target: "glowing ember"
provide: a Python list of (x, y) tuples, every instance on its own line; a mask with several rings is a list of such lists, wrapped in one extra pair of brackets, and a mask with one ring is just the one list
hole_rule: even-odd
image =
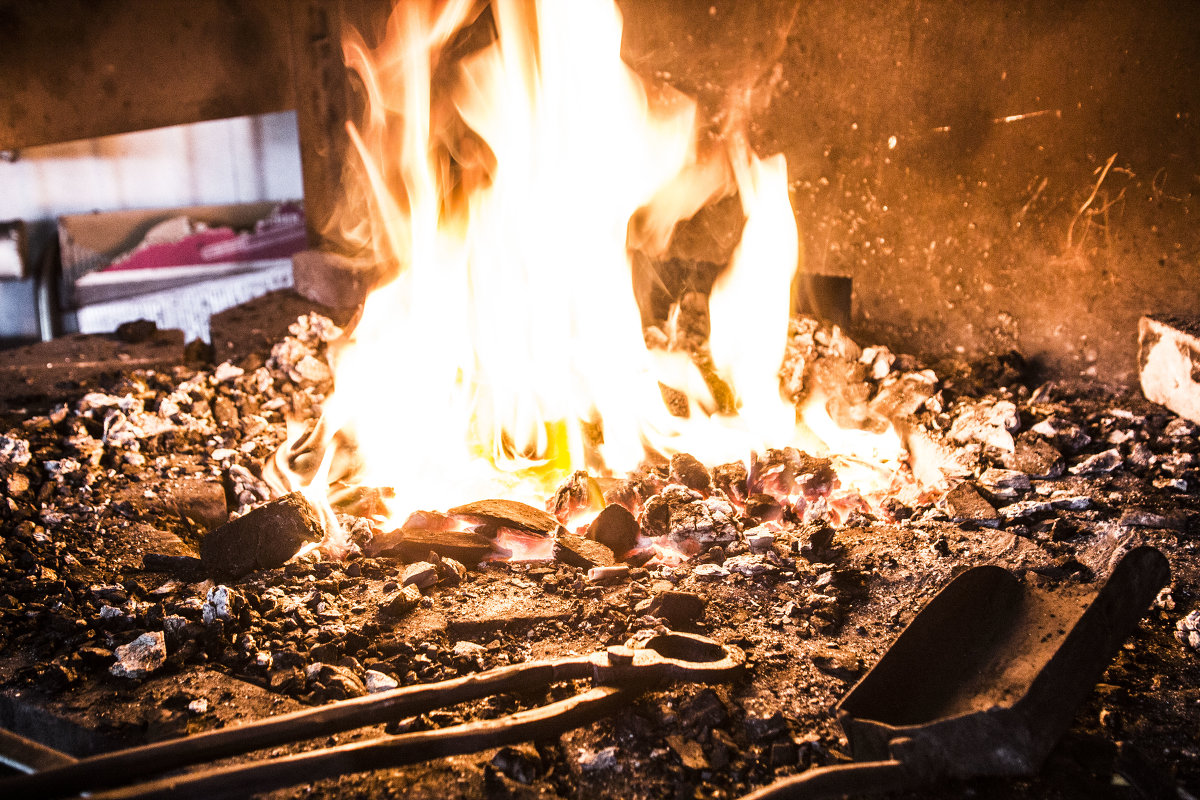
[[(798, 430), (796, 407), (781, 396), (778, 373), (786, 344), (791, 281), (800, 255), (783, 156), (758, 159), (739, 130), (726, 131), (724, 152), (698, 159), (694, 102), (659, 89), (654, 95), (620, 59), (621, 23), (617, 9), (603, 0), (529, 3), (492, 2), (496, 41), (459, 61), (443, 92), (431, 89), (457, 31), (473, 22), (470, 2), (397, 4), (383, 45), (373, 52), (357, 39), (346, 45), (346, 61), (363, 79), (369, 103), (366, 122), (350, 129), (369, 216), (344, 220), (384, 263), (396, 264), (397, 277), (371, 294), (347, 342), (335, 353), (336, 388), (316, 429), (291, 435), (275, 465), (288, 483), (328, 509), (327, 487), (338, 481), (392, 489), (385, 523), (395, 527), (417, 508), (446, 508), (481, 497), (507, 497), (541, 506), (559, 481), (576, 469), (599, 475), (625, 475), (652, 453), (689, 452), (708, 464), (748, 460), (751, 452), (788, 445), (846, 455), (866, 463), (863, 494), (889, 488), (903, 450), (896, 435), (841, 432), (816, 402), (806, 407)], [(644, 250), (664, 250), (673, 226), (711, 200), (737, 191), (746, 219), (740, 246), (711, 293), (711, 365), (736, 399), (737, 413), (724, 413), (687, 353), (647, 350), (632, 289), (629, 238)], [(682, 392), (691, 408), (687, 419), (667, 413), (660, 383)], [(572, 529), (585, 528), (600, 509), (593, 501), (567, 511)], [(667, 543), (656, 543), (661, 561), (683, 557)], [(301, 450), (307, 452), (308, 469), (292, 471)], [(334, 534), (326, 546), (336, 551), (344, 544)]]

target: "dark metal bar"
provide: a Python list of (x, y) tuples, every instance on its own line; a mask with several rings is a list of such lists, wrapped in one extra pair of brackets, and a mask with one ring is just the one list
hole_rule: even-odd
[(0, 795), (12, 800), (39, 800), (120, 785), (128, 781), (131, 775), (152, 774), (290, 742), (306, 740), (359, 727), (405, 718), (433, 709), (499, 693), (593, 676), (592, 662), (585, 656), (574, 659), (517, 665), (424, 686), (407, 687), (252, 722), (240, 726), (90, 757), (47, 771), (0, 781)]
[(238, 798), (302, 783), (358, 772), (406, 765), (422, 761), (530, 740), (557, 736), (566, 731), (599, 719), (627, 705), (640, 689), (598, 687), (562, 701), (496, 720), (487, 720), (444, 729), (382, 738), (252, 763), (203, 771), (92, 795), (93, 800), (174, 800)]
[(76, 763), (75, 758), (63, 752), (4, 729), (0, 729), (0, 764), (20, 772), (28, 774)]

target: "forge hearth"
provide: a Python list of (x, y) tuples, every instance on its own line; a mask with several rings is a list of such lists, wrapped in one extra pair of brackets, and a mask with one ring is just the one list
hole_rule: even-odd
[[(419, 685), (500, 666), (602, 649), (663, 625), (737, 645), (749, 655), (745, 675), (729, 685), (664, 684), (606, 719), (551, 739), (316, 783), (322, 797), (400, 791), (412, 796), (486, 797), (537, 792), (606, 798), (680, 794), (732, 797), (813, 766), (835, 764), (849, 756), (832, 707), (880, 656), (906, 623), (953, 575), (979, 563), (1006, 566), (1027, 586), (1088, 588), (1103, 582), (1120, 554), (1141, 543), (1158, 547), (1171, 561), (1172, 581), (1119, 653), (1038, 776), (1028, 780), (975, 779), (919, 796), (1099, 796), (1132, 797), (1168, 786), (1194, 787), (1200, 762), (1192, 737), (1200, 672), (1186, 617), (1197, 603), (1194, 537), (1200, 510), (1190, 490), (1199, 468), (1195, 426), (1137, 397), (1030, 384), (992, 364), (933, 367), (936, 381), (918, 418), (971, 473), (952, 496), (879, 505), (826, 521), (797, 519), (777, 502), (737, 505), (738, 528), (729, 542), (706, 541), (694, 558), (671, 566), (587, 566), (569, 536), (541, 561), (496, 561), (490, 526), (559, 524), (552, 514), (481, 502), (460, 510), (483, 524), (482, 532), (456, 531), (449, 546), (480, 548), (473, 558), (438, 551), (435, 524), (380, 540), (342, 562), (315, 553), (222, 584), (206, 578), (198, 547), (226, 510), (255, 504), (256, 471), (286, 434), (279, 403), (291, 378), (266, 348), (229, 364), (125, 372), (114, 383), (79, 386), (62, 405), (25, 397), (28, 419), (12, 422), (2, 443), (6, 499), (2, 600), (5, 619), (0, 710), (5, 727), (78, 755), (186, 735), (389, 688)], [(506, 694), (397, 722), (388, 730), (403, 732), (487, 719), (561, 698), (570, 686), (546, 693)], [(105, 403), (89, 391), (140, 401), (163, 426), (156, 429), (126, 403), (133, 438), (106, 444), (92, 411)], [(739, 479), (684, 458), (646, 473), (698, 494)], [(262, 320), (272, 306), (294, 323), (295, 300), (278, 296), (240, 313)], [(382, 734), (382, 727), (332, 736), (340, 744)], [(314, 413), (325, 385), (307, 386), (303, 407)], [(240, 410), (236, 421), (214, 416), (219, 397)], [(788, 480), (812, 480), (823, 467), (813, 460)], [(1014, 449), (992, 448), (1007, 433)]]
[[(433, 743), (461, 725), (479, 731), (584, 694), (605, 717), (391, 768), (293, 772), (277, 796), (737, 798), (794, 775), (934, 747), (911, 797), (1192, 797), (1200, 795), (1200, 560), (1200, 348), (1194, 314), (1200, 270), (1196, 64), (1200, 19), (1186, 1), (930, 5), (908, 0), (884, 6), (780, 0), (693, 6), (674, 2), (468, 3), (371, 0), (244, 0), (194, 12), (123, 0), (86, 12), (73, 0), (53, 0), (36, 12), (1, 1), (0, 50), (22, 55), (0, 69), (20, 94), (0, 107), (0, 150), (205, 116), (297, 106), (311, 249), (294, 259), (295, 287), (213, 317), (211, 347), (139, 320), (108, 337), (71, 337), (0, 356), (0, 754), (22, 751), (39, 767), (155, 741), (186, 751), (203, 734), (311, 708), (313, 717), (435, 684), (591, 654), (583, 673), (386, 718), (360, 730), (318, 729), (251, 753), (230, 749), (225, 764), (247, 766), (329, 747)], [(1058, 670), (1062, 719), (1015, 778), (973, 777), (969, 763), (996, 764), (957, 738), (861, 745), (857, 695), (884, 721), (913, 724), (920, 678), (950, 686), (1017, 606), (1046, 631), (1040, 645), (1069, 634), (1030, 611), (1095, 597), (1093, 670)], [(730, 655), (740, 669), (634, 687), (606, 682), (655, 641)], [(217, 38), (215, 67), (174, 43), (200, 30)], [(1016, 676), (1048, 653), (1013, 640)], [(63, 88), (98, 78), (106, 105)], [(145, 49), (129, 50), (131, 16), (146, 20)], [(1120, 604), (1133, 632), (1095, 620)], [(949, 602), (975, 586), (980, 613)], [(140, 60), (205, 66), (136, 70)], [(256, 94), (243, 74), (271, 70)]]

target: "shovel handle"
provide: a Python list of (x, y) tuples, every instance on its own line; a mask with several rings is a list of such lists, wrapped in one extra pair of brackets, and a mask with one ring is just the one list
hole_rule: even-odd
[(918, 781), (910, 769), (897, 759), (880, 761), (845, 764), (812, 769), (796, 776), (784, 779), (745, 795), (741, 800), (816, 800), (894, 791), (915, 785)]

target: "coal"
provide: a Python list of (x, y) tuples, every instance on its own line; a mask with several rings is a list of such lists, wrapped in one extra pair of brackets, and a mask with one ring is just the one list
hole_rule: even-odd
[(443, 558), (452, 559), (465, 565), (474, 565), (493, 552), (493, 541), (484, 536), (470, 531), (437, 531), (404, 528), (379, 534), (372, 539), (369, 548), (370, 554), (395, 556), (407, 562), (425, 560), (431, 552)]
[(1016, 437), (1013, 451), (1004, 455), (1003, 464), (1008, 469), (1024, 473), (1033, 478), (1054, 478), (1063, 474), (1064, 464), (1062, 454), (1047, 440), (1031, 431), (1025, 431)]
[(490, 528), (503, 527), (536, 535), (548, 536), (558, 528), (559, 522), (553, 515), (523, 503), (504, 499), (489, 499), (470, 503), (450, 509), (446, 514)]
[(762, 456), (755, 455), (752, 461), (747, 484), (748, 491), (753, 494), (766, 493), (781, 496), (791, 495), (798, 488), (809, 498), (827, 494), (839, 483), (831, 460), (812, 456), (795, 448), (788, 447), (780, 449), (768, 449)]
[(289, 561), (306, 543), (320, 541), (324, 535), (321, 519), (316, 509), (297, 491), (253, 509), (248, 513), (209, 532), (200, 544), (200, 556), (206, 572), (214, 578), (222, 580), (238, 579), (256, 570), (280, 567)]
[(681, 484), (704, 494), (712, 490), (712, 479), (707, 468), (692, 455), (685, 453), (678, 453), (670, 457), (670, 478), (672, 482)]
[(970, 482), (964, 482), (953, 488), (946, 496), (946, 507), (952, 521), (975, 524), (992, 527), (998, 526), (999, 516), (994, 508)]
[(571, 534), (561, 533), (555, 539), (553, 549), (554, 559), (587, 570), (597, 567), (613, 566), (615, 559), (613, 550), (598, 542)]
[(675, 590), (669, 590), (661, 593), (652, 598), (646, 612), (653, 616), (664, 619), (674, 628), (684, 628), (692, 626), (703, 617), (707, 601), (699, 595), (691, 592)]
[(779, 501), (771, 495), (762, 493), (757, 493), (749, 496), (745, 502), (746, 515), (761, 522), (780, 520), (783, 513), (783, 508)]
[(587, 530), (587, 537), (607, 547), (619, 558), (631, 550), (636, 546), (640, 532), (640, 527), (635, 517), (622, 505), (613, 504), (606, 507), (593, 521)]
[(401, 585), (412, 585), (419, 589), (429, 588), (437, 583), (439, 579), (437, 567), (433, 563), (426, 561), (420, 561), (408, 565), (405, 569), (401, 581)]
[(198, 576), (203, 570), (203, 563), (201, 559), (191, 556), (186, 556), (157, 553), (145, 553), (142, 558), (144, 569), (152, 571), (159, 571), (187, 578)]
[(554, 496), (548, 503), (548, 508), (557, 520), (564, 525), (573, 517), (579, 514), (600, 509), (604, 504), (603, 492), (597, 481), (589, 476), (586, 471), (577, 471), (571, 475), (558, 487)]
[(421, 601), (421, 592), (416, 586), (409, 584), (403, 586), (393, 595), (387, 598), (381, 609), (384, 614), (394, 617), (403, 616), (416, 607)]

